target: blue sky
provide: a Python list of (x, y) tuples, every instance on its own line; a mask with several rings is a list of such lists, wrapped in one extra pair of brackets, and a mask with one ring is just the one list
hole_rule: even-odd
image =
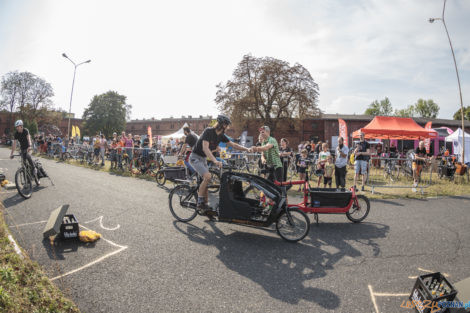
[[(215, 115), (217, 111), (214, 101), (217, 83), (227, 81), (244, 54), (250, 53), (258, 57), (269, 56), (306, 66), (320, 87), (319, 107), (326, 113), (361, 114), (373, 100), (389, 97), (394, 108), (400, 109), (416, 102), (418, 98), (432, 99), (441, 106), (439, 118), (450, 118), (459, 107), (458, 87), (449, 46), (442, 22), (428, 23), (429, 17), (441, 17), (443, 0), (395, 0), (321, 1), (309, 0), (287, 1), (280, 0), (196, 1), (134, 1), (0, 0), (0, 76), (10, 71), (29, 71), (51, 82), (55, 92), (54, 104), (68, 111), (73, 65), (61, 56), (64, 51), (76, 62), (92, 59), (92, 63), (78, 67), (72, 111), (80, 116), (94, 95), (113, 90), (125, 95), (133, 106), (132, 118), (140, 118), (209, 114)], [(467, 100), (470, 93), (470, 0), (447, 0), (446, 21), (453, 42), (461, 78), (464, 105), (470, 105)]]

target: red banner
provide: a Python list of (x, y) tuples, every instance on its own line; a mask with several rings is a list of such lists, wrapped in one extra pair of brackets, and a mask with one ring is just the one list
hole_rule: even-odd
[[(426, 151), (429, 155), (430, 151), (431, 140), (430, 138), (426, 138), (424, 141)], [(430, 122), (427, 122), (424, 128), (428, 130), (431, 129), (432, 125), (432, 121), (428, 121)]]
[(153, 140), (152, 135), (152, 130), (151, 126), (148, 126), (147, 132), (148, 130), (149, 143), (149, 147), (151, 148), (153, 144), (152, 141)]
[(342, 119), (338, 119), (339, 127), (339, 136), (344, 138), (344, 145), (349, 146), (348, 143), (348, 135), (347, 126), (346, 122)]

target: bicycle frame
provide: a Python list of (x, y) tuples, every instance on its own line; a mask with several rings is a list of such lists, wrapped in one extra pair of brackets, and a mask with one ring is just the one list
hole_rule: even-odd
[[(303, 196), (303, 201), (299, 203), (295, 204), (287, 204), (287, 208), (298, 208), (304, 212), (310, 214), (343, 214), (349, 211), (353, 204), (358, 205), (357, 201), (357, 197), (355, 191), (353, 187), (349, 188), (352, 194), (351, 198), (349, 202), (346, 206), (342, 207), (315, 207), (311, 206), (310, 199), (310, 186), (307, 174), (306, 180), (290, 181), (285, 182), (281, 182), (275, 181), (274, 183), (279, 186), (284, 187), (282, 186), (304, 185)], [(286, 194), (286, 201), (287, 199), (287, 192)]]

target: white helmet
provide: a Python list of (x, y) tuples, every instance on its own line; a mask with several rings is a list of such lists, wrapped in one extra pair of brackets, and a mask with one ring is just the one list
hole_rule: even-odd
[(15, 123), (15, 127), (22, 126), (23, 126), (23, 121), (21, 120), (17, 120)]

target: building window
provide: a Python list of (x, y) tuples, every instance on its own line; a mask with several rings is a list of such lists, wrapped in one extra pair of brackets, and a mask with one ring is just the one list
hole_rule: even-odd
[(311, 125), (312, 129), (314, 130), (318, 129), (318, 123), (317, 122), (313, 122)]
[(160, 129), (160, 125), (158, 124), (156, 124), (155, 127), (155, 129)]

